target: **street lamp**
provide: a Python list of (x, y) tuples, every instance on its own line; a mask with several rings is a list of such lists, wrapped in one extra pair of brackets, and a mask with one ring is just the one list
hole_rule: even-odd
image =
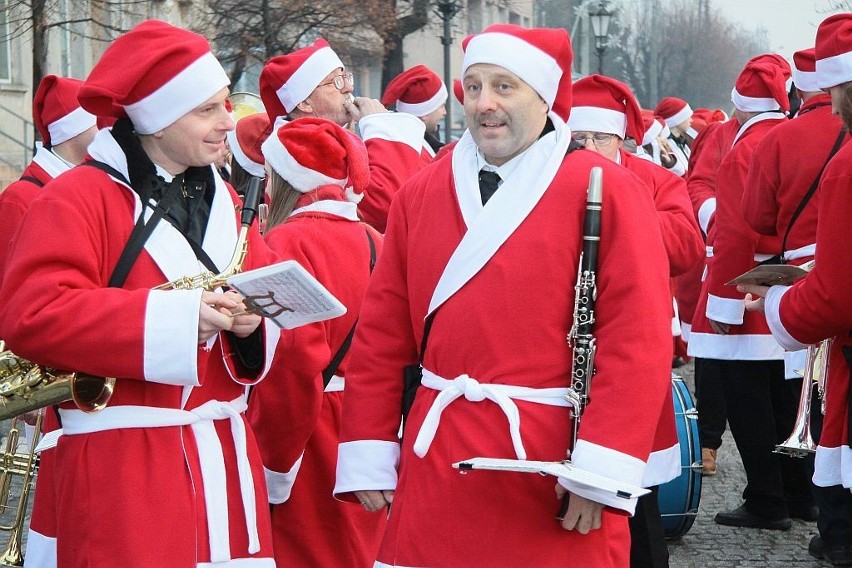
[(608, 31), (614, 12), (608, 9), (608, 3), (605, 1), (601, 1), (589, 7), (589, 18), (595, 40), (595, 48), (598, 58), (598, 73), (602, 75), (603, 65), (603, 57), (608, 46)]
[[(459, 0), (438, 0), (436, 6), (437, 15), (443, 20), (443, 35), (441, 39), (444, 49), (443, 57), (444, 61), (444, 82), (448, 90), (452, 91), (451, 59), (450, 50), (450, 46), (452, 43), (451, 21), (455, 14), (459, 12), (461, 8)], [(452, 120), (451, 116), (452, 104), (452, 97), (448, 96), (446, 103), (446, 113), (444, 121), (444, 142), (449, 144), (450, 140)]]

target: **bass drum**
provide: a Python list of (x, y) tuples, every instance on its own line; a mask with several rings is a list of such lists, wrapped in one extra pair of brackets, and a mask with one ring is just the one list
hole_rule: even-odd
[(682, 378), (672, 375), (672, 385), (676, 425), (681, 455), (681, 472), (680, 476), (659, 487), (658, 499), (665, 536), (669, 539), (678, 539), (690, 530), (698, 513), (702, 483), (701, 468), (701, 451), (697, 418), (697, 413), (692, 395)]

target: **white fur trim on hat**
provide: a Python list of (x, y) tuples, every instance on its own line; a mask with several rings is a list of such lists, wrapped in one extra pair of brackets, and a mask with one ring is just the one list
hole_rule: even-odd
[(125, 111), (139, 134), (152, 134), (167, 127), (229, 85), (230, 81), (221, 65), (212, 53), (208, 52), (180, 72), (158, 89), (138, 102), (125, 106)]
[(496, 32), (487, 32), (475, 36), (469, 41), (465, 53), (461, 72), (463, 77), (468, 68), (475, 64), (493, 64), (504, 68), (516, 75), (534, 89), (551, 108), (554, 103), (563, 72), (558, 62), (550, 55), (531, 44), (513, 35)]
[(731, 99), (736, 108), (744, 112), (760, 112), (780, 110), (781, 107), (778, 101), (770, 97), (750, 97), (742, 95), (734, 88), (731, 93)]
[(663, 130), (663, 124), (655, 119), (645, 133), (642, 140), (642, 146), (650, 144), (655, 140), (657, 136), (661, 134)]
[(614, 110), (591, 106), (578, 106), (572, 108), (568, 121), (568, 125), (572, 132), (596, 132), (614, 134), (624, 139), (626, 131), (627, 118), (624, 113)]
[(664, 119), (666, 123), (670, 128), (678, 125), (684, 122), (692, 116), (693, 111), (688, 104), (674, 115), (670, 117)]
[(278, 97), (289, 114), (297, 105), (306, 99), (327, 75), (336, 69), (345, 67), (337, 55), (330, 47), (326, 46), (319, 49), (310, 55), (276, 92)]
[(402, 101), (397, 101), (396, 106), (396, 111), (407, 113), (418, 117), (422, 117), (430, 114), (439, 109), (446, 101), (448, 97), (448, 92), (446, 87), (442, 82), (440, 88), (436, 94), (426, 101), (418, 103), (406, 103)]
[(334, 185), (345, 187), (348, 179), (334, 179), (319, 172), (305, 167), (298, 162), (281, 142), (279, 137), (274, 133), (260, 146), (264, 156), (275, 172), (293, 186), (293, 188), (302, 193), (306, 193), (321, 186)]
[(818, 84), (821, 89), (827, 89), (852, 80), (852, 50), (838, 55), (822, 59), (816, 60), (816, 71)]
[(793, 81), (797, 89), (804, 92), (818, 92), (821, 90), (818, 79), (818, 73), (816, 72), (801, 71), (793, 67), (792, 73)]
[(255, 177), (264, 178), (265, 174), (264, 165), (251, 160), (243, 151), (237, 139), (236, 133), (236, 129), (227, 132), (226, 134), (228, 141), (229, 147), (234, 158), (245, 171)]
[(50, 141), (52, 146), (60, 144), (75, 137), (96, 125), (96, 117), (81, 107), (79, 107), (73, 111), (48, 125), (48, 130), (50, 137)]

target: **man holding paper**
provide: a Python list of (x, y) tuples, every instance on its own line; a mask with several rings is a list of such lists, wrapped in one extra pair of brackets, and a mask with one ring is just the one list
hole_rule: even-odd
[[(99, 131), (89, 149), (91, 163), (78, 166), (47, 184), (28, 210), (11, 252), (3, 283), (4, 302), (0, 306), (0, 334), (16, 354), (47, 366), (116, 378), (115, 390), (106, 409), (87, 414), (68, 401), (59, 408), (64, 433), (56, 446), (57, 560), (58, 566), (217, 567), (274, 568), (266, 491), (258, 447), (243, 418), (246, 387), (265, 377), (279, 332), (255, 315), (244, 313), (239, 294), (200, 290), (153, 290), (165, 282), (200, 273), (205, 266), (216, 274), (228, 265), (238, 242), (237, 195), (222, 182), (213, 166), (225, 150), (225, 134), (234, 127), (225, 107), (229, 81), (204, 36), (151, 19), (112, 42), (78, 92), (82, 107), (94, 115), (117, 118), (113, 129)], [(244, 269), (267, 263), (268, 255), (255, 226), (250, 233)]]
[[(671, 359), (667, 257), (651, 197), (646, 187), (628, 171), (594, 153), (569, 149), (571, 138), (566, 122), (571, 106), (571, 47), (565, 30), (496, 25), (466, 39), (463, 72), (465, 114), (469, 128), (449, 156), (430, 165), (402, 187), (391, 207), (384, 247), (362, 308), (349, 366), (335, 492), (341, 500), (358, 501), (374, 512), (393, 504), (376, 566), (517, 566), (627, 566), (629, 539), (626, 516), (634, 511), (635, 500), (618, 498), (560, 478), (555, 492), (553, 478), (512, 472), (470, 471), (463, 475), (450, 465), (475, 456), (563, 461), (569, 448), (574, 466), (639, 486), (670, 384), (668, 371)], [(575, 290), (589, 175), (593, 165), (603, 170), (603, 206), (594, 333), (597, 339), (596, 373), (591, 379), (591, 402), (583, 415), (576, 447), (571, 450), (572, 420), (564, 396), (569, 391), (572, 352), (565, 340), (573, 321)], [(422, 361), (423, 379), (406, 420), (403, 441), (398, 438), (403, 391), (403, 368)], [(557, 493), (568, 492), (571, 500), (563, 522), (556, 521)], [(644, 332), (636, 334), (629, 322), (642, 319)]]

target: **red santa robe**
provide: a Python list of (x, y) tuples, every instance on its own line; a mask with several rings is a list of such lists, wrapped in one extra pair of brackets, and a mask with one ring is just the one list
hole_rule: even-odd
[[(542, 137), (518, 158), (517, 167), (483, 208), (478, 187), (476, 147), (467, 132), (448, 158), (438, 161), (410, 181), (393, 203), (385, 245), (362, 309), (349, 368), (335, 494), (351, 501), (355, 490), (396, 490), (377, 566), (626, 566), (630, 552), (625, 512), (632, 512), (635, 501), (616, 498), (560, 479), (571, 491), (605, 504), (601, 528), (586, 535), (564, 530), (555, 519), (554, 479), (518, 473), (475, 471), (462, 476), (450, 464), (475, 456), (562, 461), (571, 440), (571, 418), (563, 397), (570, 382), (571, 352), (564, 339), (573, 321), (574, 293), (590, 167), (603, 168), (603, 205), (595, 329), (597, 340), (596, 374), (591, 380), (591, 403), (584, 414), (572, 458), (576, 466), (637, 484), (641, 483), (661, 411), (671, 387), (668, 372), (671, 354), (665, 250), (649, 191), (632, 173), (595, 153), (576, 151), (565, 157), (571, 133), (551, 114), (557, 130)], [(404, 367), (417, 361), (426, 315), (435, 314), (424, 359), (424, 377), (407, 420), (402, 447), (398, 438)], [(628, 322), (642, 320), (641, 335)]]
[(816, 239), (815, 264), (809, 275), (791, 287), (774, 286), (770, 289), (765, 302), (766, 317), (773, 334), (787, 350), (801, 349), (827, 338), (834, 337), (828, 366), (829, 374), (826, 386), (826, 407), (822, 432), (816, 454), (813, 482), (819, 486), (843, 485), (848, 488), (852, 487), (852, 449), (849, 431), (850, 417), (849, 405), (850, 369), (842, 349), (852, 347), (852, 301), (852, 250), (848, 245), (849, 226), (852, 221), (852, 210), (849, 206), (849, 190), (852, 185), (852, 145), (846, 144), (829, 163), (822, 177), (819, 189), (819, 207)]
[(256, 434), (263, 459), (270, 499), (275, 558), (278, 566), (337, 566), (353, 568), (371, 566), (376, 556), (386, 523), (384, 516), (371, 514), (359, 506), (335, 500), (333, 496), (345, 375), (349, 358), (345, 356), (324, 393), (322, 374), (338, 351), (357, 320), (371, 271), (368, 231), (379, 254), (383, 238), (379, 233), (358, 219), (355, 204), (346, 200), (343, 190), (336, 186), (325, 186), (301, 196), (290, 218), (264, 235), (268, 244), (282, 259), (295, 259), (329, 289), (348, 309), (344, 316), (282, 332), (276, 357), (286, 363), (253, 390), (247, 416)]
[[(200, 291), (155, 291), (150, 288), (181, 276), (199, 273), (200, 265), (187, 242), (168, 222), (161, 222), (151, 235), (122, 288), (109, 288), (106, 284), (142, 209), (136, 192), (95, 168), (79, 166), (43, 189), (25, 216), (1, 289), (7, 301), (0, 308), (0, 332), (15, 353), (44, 365), (119, 378), (107, 409), (88, 415), (66, 402), (60, 410), (64, 432), (56, 448), (57, 557), (59, 566), (210, 566), (273, 567), (266, 492), (259, 452), (241, 414), (246, 386), (260, 379), (268, 369), (278, 333), (272, 326), (265, 325), (265, 366), (260, 376), (249, 376), (236, 363), (228, 340), (221, 334), (202, 345), (196, 344)], [(236, 196), (218, 177), (203, 248), (218, 266), (227, 265), (237, 240)], [(126, 158), (108, 131), (100, 131), (89, 149), (91, 155), (127, 175)], [(250, 240), (246, 269), (268, 261), (269, 252), (255, 230)]]
[[(696, 140), (695, 148), (690, 157), (690, 169), (687, 181), (687, 188), (699, 226), (704, 234), (707, 253), (712, 255), (713, 237), (712, 223), (716, 205), (715, 193), (717, 171), (724, 157), (732, 147), (734, 138), (739, 128), (738, 120), (729, 120), (723, 123), (713, 123), (700, 132)], [(696, 308), (700, 295), (705, 272), (706, 262), (675, 279), (675, 295), (681, 320), (682, 338), (688, 343)]]
[[(753, 157), (742, 201), (743, 216), (748, 224), (759, 234), (783, 238), (797, 209), (824, 166), (842, 127), (841, 118), (832, 114), (830, 94), (820, 94), (803, 103), (795, 119), (782, 124), (771, 130), (759, 144)], [(787, 238), (784, 260), (789, 263), (800, 265), (812, 259), (815, 249), (819, 191), (816, 191), (794, 223)], [(805, 350), (784, 353), (786, 378), (797, 378), (805, 367)], [(845, 135), (844, 143), (850, 139)]]
[[(56, 511), (54, 489), (54, 463), (53, 440), (60, 433), (58, 420), (53, 410), (47, 409), (42, 424), (42, 433), (55, 432), (38, 447), (39, 456), (39, 469), (35, 487), (25, 554), (28, 564), (45, 568), (56, 566)], [(0, 240), (0, 282), (7, 262), (7, 257), (14, 237), (30, 205), (47, 183), (73, 166), (44, 147), (39, 145), (32, 162), (27, 167), (19, 180), (9, 185), (0, 195)], [(28, 441), (33, 444), (34, 439), (28, 430)]]
[[(699, 264), (704, 255), (704, 246), (701, 234), (692, 212), (685, 181), (676, 175), (652, 162), (638, 157), (622, 149), (619, 152), (620, 163), (639, 177), (651, 189), (655, 207), (660, 223), (669, 265), (669, 275), (674, 276), (687, 272), (694, 264)], [(663, 408), (655, 438), (654, 449), (646, 466), (645, 486), (660, 485), (678, 477), (681, 473), (680, 450), (675, 420), (673, 396), (669, 391), (668, 401)]]
[[(745, 221), (742, 212), (742, 196), (747, 179), (749, 166), (756, 146), (771, 129), (785, 121), (786, 117), (780, 113), (762, 113), (753, 117), (741, 126), (731, 150), (720, 165), (716, 185), (716, 214), (711, 234), (714, 234), (712, 256), (709, 260), (707, 274), (694, 318), (689, 343), (689, 355), (726, 360), (783, 360), (783, 351), (770, 334), (762, 313), (745, 311), (744, 295), (725, 283), (753, 268), (758, 263), (779, 253), (780, 243), (778, 238), (758, 235)], [(731, 325), (728, 334), (715, 333), (709, 323), (710, 319)]]
[(370, 183), (365, 192), (363, 200), (358, 204), (358, 210), (365, 221), (381, 232), (385, 231), (389, 208), (394, 195), (401, 185), (422, 168), (421, 154), (424, 150), (424, 141), (425, 124), (418, 118), (408, 113), (375, 113), (367, 116), (358, 121), (358, 127), (368, 153), (370, 172)]

